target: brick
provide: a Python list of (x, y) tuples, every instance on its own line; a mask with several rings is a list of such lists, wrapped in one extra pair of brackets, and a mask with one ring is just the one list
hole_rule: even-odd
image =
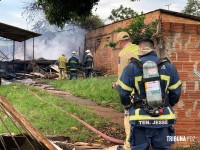
[(177, 53), (177, 61), (189, 61), (189, 55), (186, 53)]
[(163, 31), (168, 30), (166, 31), (170, 30), (171, 26), (171, 23), (169, 22), (162, 22), (161, 27)]
[(187, 33), (197, 33), (198, 32), (197, 28), (198, 29), (197, 27), (199, 26), (195, 25), (190, 24), (192, 25), (186, 24), (185, 25), (184, 32)]
[(197, 65), (197, 69), (200, 73), (200, 61), (199, 64)]
[(172, 62), (172, 64), (176, 67), (178, 71), (182, 71), (183, 67), (182, 68), (183, 63), (181, 62)]
[(173, 63), (173, 61), (177, 61), (177, 57), (176, 59), (177, 55), (177, 54), (178, 53), (174, 52), (170, 54), (169, 58)]
[(191, 47), (184, 47), (185, 51), (187, 51), (191, 53), (197, 53), (198, 51), (198, 49), (193, 46), (194, 47), (189, 46)]
[(188, 74), (188, 79), (191, 81), (196, 81), (197, 80), (197, 76), (192, 72), (194, 71), (189, 71)]
[(184, 25), (180, 23), (172, 23), (171, 26), (171, 30), (177, 32), (183, 32), (184, 30)]
[(189, 93), (189, 98), (192, 99), (196, 99), (194, 100), (200, 99), (200, 92), (199, 91), (197, 92), (193, 92)]
[(192, 89), (192, 92), (195, 88), (195, 82), (193, 81), (190, 81), (186, 82), (186, 87), (187, 91), (191, 91)]
[(193, 61), (199, 61), (200, 59), (200, 53), (191, 53), (190, 56), (190, 60)]
[(180, 135), (178, 136), (184, 135), (188, 135), (188, 131), (184, 129), (180, 129), (182, 130), (176, 128), (176, 125), (175, 127), (176, 135)]
[(180, 73), (178, 69), (179, 75), (181, 80), (183, 81), (187, 81), (188, 79), (188, 72), (186, 72), (180, 71)]
[(189, 93), (187, 92), (182, 92), (180, 98), (180, 100), (187, 99), (188, 99), (189, 95)]
[(193, 71), (194, 69), (194, 62), (184, 62), (182, 63), (183, 71)]

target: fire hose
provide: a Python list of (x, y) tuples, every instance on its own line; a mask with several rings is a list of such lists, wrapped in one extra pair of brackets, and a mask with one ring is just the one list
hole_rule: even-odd
[(104, 138), (104, 139), (117, 144), (123, 145), (125, 141), (123, 140), (116, 139), (109, 136), (103, 133), (95, 128), (89, 124), (82, 120), (78, 117), (75, 115), (65, 111), (56, 105), (52, 104), (53, 103), (49, 103), (45, 101), (39, 96), (35, 93), (36, 92), (31, 91), (33, 94), (44, 102), (48, 104), (53, 106), (54, 107), (55, 107), (68, 115), (69, 115), (81, 123), (89, 129), (94, 132), (98, 134), (103, 138)]

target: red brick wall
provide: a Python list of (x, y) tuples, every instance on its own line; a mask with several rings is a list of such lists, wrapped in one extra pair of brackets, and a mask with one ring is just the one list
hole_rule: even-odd
[[(175, 111), (177, 118), (177, 122), (175, 126), (176, 130), (176, 134), (179, 136), (195, 136), (196, 140), (195, 142), (200, 142), (200, 79), (195, 75), (193, 71), (197, 69), (200, 73), (200, 25), (193, 25), (174, 23), (162, 23), (163, 42), (163, 51), (165, 51), (164, 55), (168, 57), (177, 68), (181, 79), (183, 84), (182, 87), (182, 94), (179, 103), (175, 106)], [(190, 144), (193, 142), (189, 143), (180, 142), (177, 144), (182, 145)]]
[[(108, 47), (104, 47), (104, 46), (107, 42), (107, 38), (110, 37), (110, 40), (116, 42), (116, 34), (112, 33), (115, 28), (120, 27), (126, 27), (130, 22), (130, 18), (126, 20), (120, 21), (91, 31), (86, 35), (86, 48), (91, 50), (94, 56), (95, 64), (95, 68), (99, 69), (107, 73), (116, 74), (117, 74), (117, 56), (121, 48), (118, 44), (115, 49), (112, 49)], [(159, 10), (149, 13), (145, 14), (146, 18), (144, 23), (148, 23), (153, 20), (160, 20), (163, 22), (172, 22), (183, 23), (187, 22), (189, 24), (199, 24), (200, 22), (191, 19), (179, 17), (172, 15), (160, 12)], [(180, 30), (181, 33), (183, 29), (178, 26), (175, 27)], [(186, 26), (185, 26), (186, 29), (191, 28)]]
[[(152, 20), (161, 19), (163, 23), (161, 29), (162, 36), (155, 39), (156, 45), (156, 50), (160, 56), (167, 56), (177, 68), (181, 79), (183, 83), (182, 90), (182, 94), (179, 102), (175, 108), (175, 113), (177, 117), (177, 122), (175, 126), (176, 131), (176, 135), (180, 136), (184, 136), (193, 138), (195, 135), (195, 142), (179, 142), (176, 144), (186, 146), (200, 142), (200, 79), (193, 72), (193, 70), (198, 70), (200, 73), (200, 22), (193, 20), (185, 18), (178, 17), (167, 14), (161, 13), (159, 11), (155, 11), (146, 15), (146, 23)], [(87, 34), (86, 39), (86, 44), (87, 48), (91, 49), (94, 55), (95, 63), (95, 67), (103, 70), (110, 73), (117, 73), (117, 57), (120, 50), (121, 49), (119, 45), (114, 49), (108, 48), (110, 47), (105, 48), (104, 46), (109, 36), (111, 41), (116, 41), (116, 34), (110, 33), (117, 27), (122, 27), (126, 26), (129, 22), (129, 20), (124, 20), (92, 31)], [(101, 40), (99, 44), (97, 44), (98, 37)]]
[(104, 46), (109, 40), (112, 41), (116, 41), (116, 33), (112, 33), (114, 29), (115, 29), (118, 27), (126, 27), (128, 24), (130, 20), (123, 20), (125, 21), (121, 21), (114, 24), (110, 24), (109, 26), (105, 26), (101, 28), (99, 28), (95, 30), (90, 31), (86, 36), (86, 48), (91, 50), (94, 56), (94, 64), (95, 68), (102, 70), (103, 72), (110, 73), (117, 73), (117, 57), (120, 50), (120, 46), (118, 44), (115, 49), (109, 48), (111, 47), (106, 47)]

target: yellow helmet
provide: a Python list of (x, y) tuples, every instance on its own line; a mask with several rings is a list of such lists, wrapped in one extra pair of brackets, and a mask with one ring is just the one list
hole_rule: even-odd
[(130, 39), (130, 37), (128, 33), (126, 32), (119, 32), (117, 36), (117, 41), (120, 41)]

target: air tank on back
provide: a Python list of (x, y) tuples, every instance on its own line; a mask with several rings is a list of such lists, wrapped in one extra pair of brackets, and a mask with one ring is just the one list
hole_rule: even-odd
[[(157, 108), (157, 107), (162, 106), (162, 95), (159, 77), (160, 76), (158, 72), (158, 68), (156, 63), (152, 61), (146, 61), (143, 65), (143, 76), (145, 87), (146, 92), (146, 96), (147, 102), (150, 107)], [(150, 80), (154, 78), (154, 81)]]

